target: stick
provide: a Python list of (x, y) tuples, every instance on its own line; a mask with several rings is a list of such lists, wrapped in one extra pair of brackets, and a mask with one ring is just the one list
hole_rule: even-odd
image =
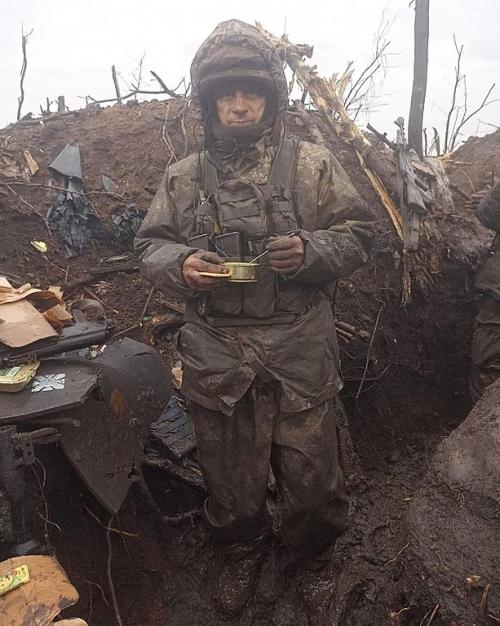
[(154, 286), (152, 286), (150, 291), (145, 304), (139, 320), (139, 325), (142, 325), (142, 321), (145, 315), (149, 305), (151, 299), (155, 290)]
[(479, 608), (482, 619), (485, 624), (487, 619), (488, 603), (488, 597), (491, 590), (491, 584), (487, 584), (484, 588), (481, 599)]
[(112, 77), (117, 97), (116, 100), (117, 100), (119, 105), (123, 104), (122, 103), (121, 95), (118, 81), (116, 71), (115, 65), (112, 65)]
[(27, 68), (27, 55), (26, 50), (28, 38), (29, 38), (33, 31), (33, 28), (26, 36), (22, 27), (22, 48), (23, 60), (20, 77), (20, 95), (18, 99), (17, 121), (19, 121), (21, 117), (21, 113), (22, 107), (24, 100), (24, 80)]
[(393, 562), (396, 561), (399, 556), (408, 548), (410, 544), (408, 543), (400, 549), (398, 553), (394, 557), (383, 564), (384, 567)]
[(151, 70), (150, 72), (160, 85), (163, 88), (164, 92), (171, 96), (173, 98), (179, 98), (180, 96), (170, 89), (167, 86), (157, 73)]
[[(107, 574), (108, 584), (111, 596), (113, 606), (115, 614), (116, 620), (119, 626), (123, 626), (123, 622), (120, 613), (115, 591), (112, 575), (112, 547), (111, 536), (108, 523), (108, 527), (106, 531), (106, 541), (108, 549)], [(108, 522), (111, 523), (114, 517), (113, 515)]]
[[(0, 185), (4, 186), (9, 188), (9, 185), (13, 185), (33, 187), (44, 188), (52, 190), (64, 192), (68, 192), (67, 188), (51, 185), (21, 181), (14, 180), (7, 183), (3, 181), (0, 181)], [(85, 192), (70, 191), (71, 194), (83, 196), (100, 195), (100, 194), (107, 195), (114, 197), (123, 201), (127, 201), (125, 197), (119, 194), (102, 190), (95, 190), (91, 191)]]
[(441, 605), (437, 604), (432, 612), (428, 621), (427, 622), (426, 626), (431, 626), (432, 623)]
[[(124, 96), (120, 96), (122, 101), (127, 99), (138, 94), (151, 95), (158, 95), (165, 94), (164, 90), (159, 91), (134, 89)], [(89, 95), (87, 95), (86, 98), (90, 99), (93, 104), (103, 104), (117, 101), (117, 98), (111, 98), (100, 100), (95, 99)], [(178, 98), (182, 96), (176, 96)]]
[(107, 531), (114, 532), (122, 536), (137, 538), (138, 536), (137, 534), (119, 530), (109, 525), (104, 524), (97, 515), (90, 510), (84, 502), (83, 506), (89, 515), (101, 526)]
[(112, 335), (112, 338), (115, 339), (118, 337), (119, 337), (126, 334), (131, 331), (137, 329), (135, 328), (140, 328), (140, 324), (138, 323), (137, 323), (132, 326), (127, 328)]
[(369, 360), (371, 355), (371, 351), (373, 346), (376, 333), (384, 305), (381, 305), (379, 309), (369, 345), (363, 374), (357, 393), (355, 397), (357, 401), (361, 393), (362, 389), (366, 376), (369, 364)]
[(52, 235), (49, 224), (43, 215), (30, 203), (26, 200), (6, 183), (0, 181), (0, 185), (5, 186), (9, 191), (30, 208), (42, 219), (50, 236)]
[(105, 308), (106, 308), (116, 314), (119, 314), (119, 311), (118, 311), (106, 303), (97, 296), (91, 289), (87, 287), (83, 287), (82, 290), (85, 292), (92, 298), (98, 302)]

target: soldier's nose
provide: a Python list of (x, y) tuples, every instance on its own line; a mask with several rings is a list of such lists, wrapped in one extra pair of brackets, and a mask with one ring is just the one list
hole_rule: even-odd
[(240, 92), (236, 92), (233, 105), (233, 110), (238, 113), (242, 113), (246, 111), (247, 109), (246, 103), (242, 93)]

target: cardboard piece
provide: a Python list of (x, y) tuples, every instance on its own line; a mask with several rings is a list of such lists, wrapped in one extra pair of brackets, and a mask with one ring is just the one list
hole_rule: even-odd
[(54, 557), (44, 556), (25, 556), (8, 559), (0, 564), (0, 576), (5, 576), (20, 566), (28, 566), (30, 581), (0, 597), (0, 623), (4, 626), (18, 626), (26, 624), (32, 626), (47, 626), (52, 625), (54, 619), (64, 609), (75, 604), (79, 598), (77, 591), (69, 581), (63, 569)]
[[(29, 302), (25, 299), (14, 302), (0, 305), (0, 342), (12, 348), (16, 348), (26, 346), (36, 341), (51, 338), (57, 338), (58, 334), (50, 324), (36, 308)], [(12, 287), (5, 277), (0, 276), (0, 287)]]

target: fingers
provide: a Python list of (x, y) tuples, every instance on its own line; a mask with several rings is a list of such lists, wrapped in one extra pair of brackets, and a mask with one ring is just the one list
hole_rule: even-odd
[(189, 268), (197, 272), (203, 271), (204, 272), (222, 273), (222, 274), (226, 273), (224, 267), (219, 264), (215, 264), (210, 262), (205, 261), (201, 259), (197, 259), (191, 264)]
[(220, 264), (224, 263), (224, 259), (213, 252), (203, 252), (205, 253), (201, 254), (199, 258), (204, 261), (214, 264), (220, 265)]
[(301, 238), (296, 235), (291, 237), (287, 237), (271, 238), (268, 244), (269, 255), (269, 263), (272, 269), (279, 274), (293, 274), (302, 266), (304, 258), (304, 244)]
[(271, 237), (267, 245), (267, 249), (271, 252), (279, 250), (285, 250), (293, 248), (297, 245), (297, 239), (301, 241), (299, 237), (293, 236), (295, 237)]
[(191, 289), (204, 291), (213, 289), (219, 286), (221, 279), (210, 277), (200, 275), (200, 272), (206, 272), (220, 274), (225, 274), (224, 267), (220, 264), (224, 261), (216, 254), (200, 250), (193, 254), (187, 257), (182, 266), (182, 273), (185, 281)]
[(221, 285), (221, 279), (210, 277), (200, 275), (197, 270), (190, 270), (184, 273), (184, 278), (189, 287), (195, 290), (200, 290), (205, 291), (214, 289)]
[[(288, 249), (283, 249), (273, 250), (269, 252), (268, 256), (270, 261), (286, 260), (290, 258), (296, 254), (293, 247)], [(301, 255), (297, 253), (297, 257)]]

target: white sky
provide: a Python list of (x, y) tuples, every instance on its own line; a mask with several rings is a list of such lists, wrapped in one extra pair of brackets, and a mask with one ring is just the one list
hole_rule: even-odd
[[(253, 0), (244, 3), (216, 0), (195, 1), (123, 0), (0, 0), (0, 86), (0, 128), (16, 118), (21, 60), (21, 23), (26, 31), (33, 30), (28, 46), (28, 68), (25, 80), (25, 99), (23, 114), (31, 111), (37, 115), (47, 96), (52, 100), (64, 94), (69, 108), (78, 108), (85, 103), (80, 97), (88, 94), (97, 99), (114, 97), (110, 68), (114, 63), (123, 79), (130, 81), (141, 57), (145, 54), (143, 89), (158, 89), (155, 81), (150, 79), (149, 70), (155, 70), (172, 89), (184, 76), (188, 77), (190, 62), (198, 46), (220, 21), (237, 17), (252, 24), (257, 21), (276, 35), (281, 34), (285, 28), (292, 42), (314, 45), (313, 61), (323, 77), (342, 71), (350, 60), (361, 71), (372, 55), (374, 35), (383, 16), (392, 23), (388, 36), (391, 41), (387, 72), (383, 84), (379, 86), (380, 102), (387, 104), (371, 114), (370, 121), (379, 129), (394, 135), (393, 121), (399, 114), (407, 118), (411, 94), (414, 10), (408, 6), (409, 0), (312, 0), (300, 3), (295, 0)], [(450, 104), (456, 55), (452, 37), (454, 32), (459, 42), (464, 44), (463, 71), (467, 75), (470, 109), (478, 105), (491, 83), (499, 81), (492, 97), (500, 98), (500, 64), (499, 42), (500, 0), (431, 0), (430, 62), (425, 125), (443, 128), (445, 116)], [(495, 102), (479, 115), (479, 120), (500, 126), (500, 102)], [(489, 132), (495, 129), (477, 121), (468, 125), (466, 135)]]

